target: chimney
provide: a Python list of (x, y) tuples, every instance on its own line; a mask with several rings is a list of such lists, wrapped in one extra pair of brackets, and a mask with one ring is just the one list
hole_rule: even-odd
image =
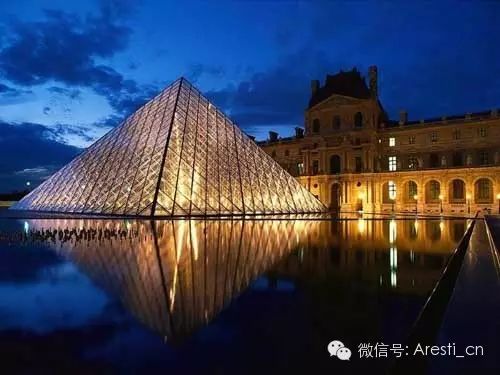
[(304, 129), (299, 127), (295, 127), (295, 134), (296, 138), (303, 138), (304, 134)]
[(312, 80), (311, 83), (311, 93), (313, 97), (316, 94), (319, 89), (319, 80)]
[(405, 110), (401, 110), (399, 114), (399, 125), (402, 125), (407, 123), (408, 121), (408, 114)]
[(374, 65), (369, 67), (369, 84), (370, 94), (373, 99), (377, 99), (378, 97), (378, 78), (377, 67)]
[(269, 139), (271, 142), (275, 142), (278, 140), (278, 136), (279, 134), (278, 133), (273, 131), (269, 131)]

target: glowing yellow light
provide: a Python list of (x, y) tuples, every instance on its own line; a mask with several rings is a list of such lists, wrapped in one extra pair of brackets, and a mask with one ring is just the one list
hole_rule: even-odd
[(395, 241), (397, 237), (396, 228), (396, 221), (393, 219), (391, 219), (389, 223), (389, 240), (390, 244), (393, 244)]
[(418, 200), (418, 196), (416, 193), (413, 197), (414, 200)]
[(438, 198), (440, 199), (438, 200), (443, 200), (443, 195), (440, 194)]
[(466, 194), (466, 199), (470, 200), (471, 198), (471, 194), (469, 193)]
[(357, 225), (358, 227), (358, 231), (361, 235), (362, 234), (365, 232), (366, 226), (366, 220), (362, 218), (359, 218), (358, 221)]
[(358, 198), (361, 200), (364, 200), (365, 196), (365, 194), (361, 192), (361, 193), (358, 194)]
[(496, 196), (497, 199), (500, 200), (500, 194), (499, 192)]

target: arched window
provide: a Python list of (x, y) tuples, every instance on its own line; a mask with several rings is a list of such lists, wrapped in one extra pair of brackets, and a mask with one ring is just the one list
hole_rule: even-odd
[(315, 133), (319, 133), (320, 129), (320, 123), (319, 119), (314, 119), (313, 121), (312, 128), (312, 132)]
[(464, 203), (465, 201), (465, 184), (462, 180), (458, 179), (454, 179), (450, 184), (450, 189), (449, 194), (451, 203)]
[(336, 155), (332, 155), (330, 158), (330, 174), (337, 174), (341, 173), (341, 161), (340, 156)]
[(415, 197), (418, 193), (417, 185), (416, 182), (412, 181), (408, 181), (407, 185), (406, 194), (406, 202), (415, 202)]
[(480, 178), (482, 179), (477, 180), (475, 184), (475, 202), (478, 203), (492, 203), (493, 199), (493, 194), (491, 181), (489, 179), (485, 178)]
[(354, 124), (355, 128), (361, 128), (363, 125), (363, 116), (361, 112), (357, 112), (354, 117)]
[(394, 203), (394, 202), (396, 198), (396, 185), (394, 181), (390, 181), (385, 183), (384, 183), (382, 187), (382, 202), (386, 204), (390, 203)]
[(341, 121), (340, 116), (336, 115), (335, 115), (332, 120), (332, 126), (333, 130), (337, 130), (340, 129), (341, 125)]
[(439, 182), (435, 180), (431, 180), (426, 184), (425, 195), (425, 202), (428, 203), (439, 203), (440, 201), (439, 196), (440, 198), (440, 184)]

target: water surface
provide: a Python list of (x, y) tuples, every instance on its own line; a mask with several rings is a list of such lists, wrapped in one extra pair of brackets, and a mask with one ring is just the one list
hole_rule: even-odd
[[(402, 343), (430, 292), (438, 279), (449, 256), (465, 231), (466, 220), (407, 219), (298, 220), (291, 218), (279, 220), (199, 220), (143, 221), (60, 219), (0, 220), (0, 348), (6, 366), (27, 369), (47, 368), (68, 371), (130, 372), (152, 370), (192, 373), (234, 373), (330, 370), (344, 366), (369, 366), (374, 370), (381, 370), (387, 365), (384, 361), (360, 363), (356, 347), (363, 342)], [(326, 346), (333, 339), (342, 340), (354, 353), (348, 365), (328, 356)]]

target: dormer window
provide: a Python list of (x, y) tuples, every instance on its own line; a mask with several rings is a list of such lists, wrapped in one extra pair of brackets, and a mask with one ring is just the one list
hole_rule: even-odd
[(361, 112), (357, 112), (354, 117), (354, 124), (355, 128), (359, 128), (363, 127), (363, 116)]
[(319, 119), (314, 119), (313, 121), (312, 128), (312, 132), (315, 133), (319, 133), (320, 129), (320, 123)]

